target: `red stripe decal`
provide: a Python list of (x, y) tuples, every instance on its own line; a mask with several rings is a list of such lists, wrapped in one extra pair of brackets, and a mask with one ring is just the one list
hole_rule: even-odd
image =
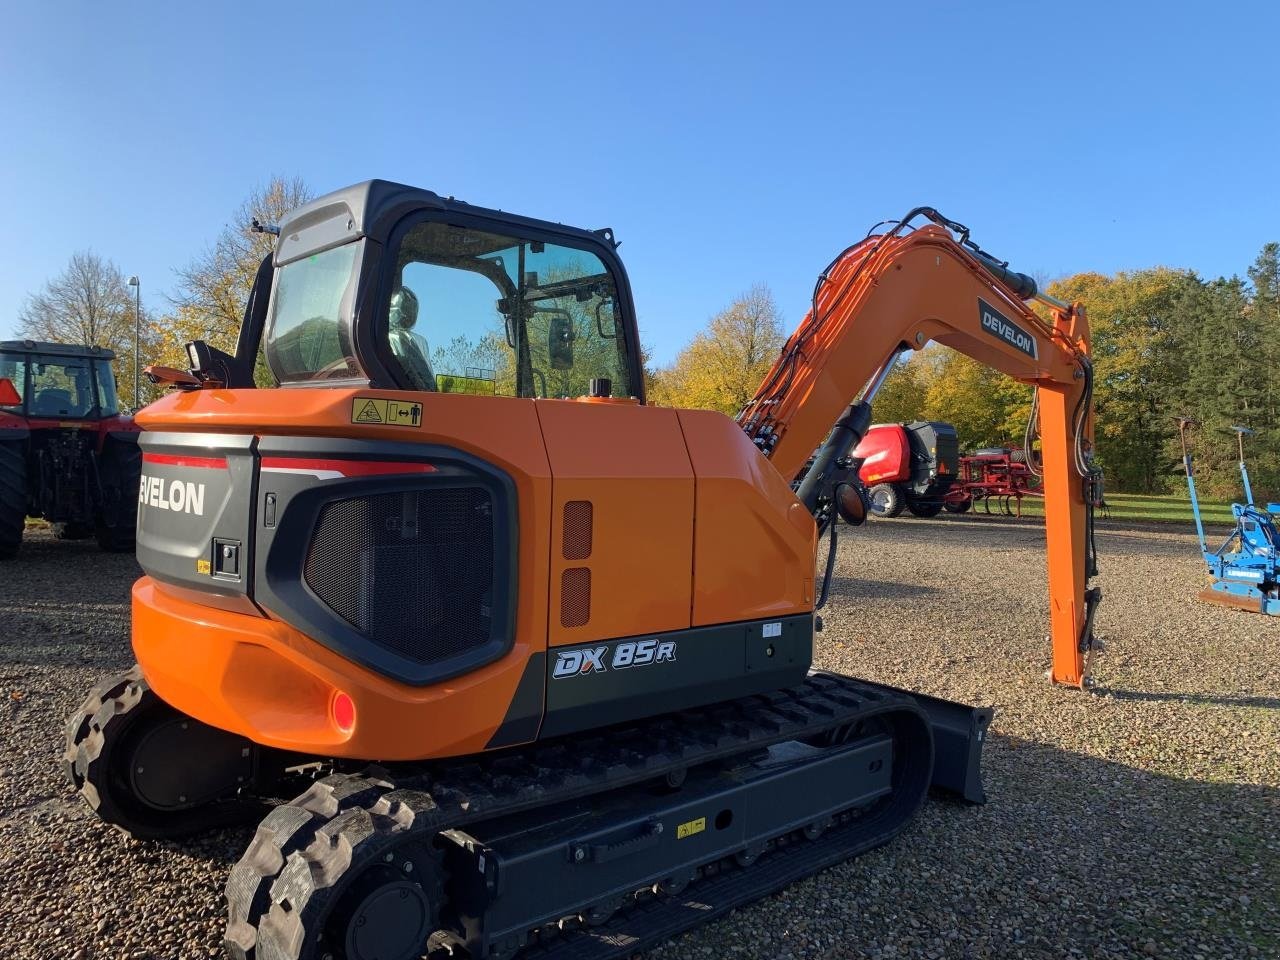
[(143, 462), (169, 466), (209, 468), (214, 469), (227, 469), (227, 463), (225, 457), (204, 457), (180, 455), (173, 455), (144, 452), (143, 457)]
[(430, 464), (422, 463), (365, 461), (284, 457), (261, 457), (261, 467), (267, 468), (302, 470), (334, 471), (348, 477), (400, 474), (416, 474), (436, 472), (436, 468)]

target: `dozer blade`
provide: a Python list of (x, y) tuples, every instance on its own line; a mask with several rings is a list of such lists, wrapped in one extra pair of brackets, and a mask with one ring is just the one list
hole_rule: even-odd
[(971, 706), (919, 693), (864, 681), (883, 690), (913, 698), (926, 714), (932, 727), (934, 742), (934, 766), (931, 786), (936, 790), (959, 797), (972, 804), (985, 804), (987, 799), (982, 780), (981, 765), (982, 749), (994, 712), (992, 708)]

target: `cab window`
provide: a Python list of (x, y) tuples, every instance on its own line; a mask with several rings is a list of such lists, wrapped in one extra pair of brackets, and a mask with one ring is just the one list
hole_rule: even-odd
[(591, 379), (608, 378), (613, 397), (635, 396), (637, 389), (631, 382), (629, 349), (617, 316), (617, 289), (613, 276), (594, 252), (427, 220), (406, 231), (395, 253), (393, 282), (384, 327), (388, 353), (413, 389), (503, 396), (573, 398), (589, 393)]
[(95, 414), (98, 405), (94, 377), (89, 358), (59, 357), (33, 355), (30, 360), (30, 391), (28, 397), (28, 414), (33, 417), (57, 417), (84, 418)]

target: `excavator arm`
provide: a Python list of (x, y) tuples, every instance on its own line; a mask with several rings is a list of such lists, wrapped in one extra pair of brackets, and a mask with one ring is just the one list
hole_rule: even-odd
[[(796, 490), (822, 529), (833, 520), (840, 498), (856, 480), (849, 453), (871, 423), (870, 403), (901, 355), (936, 340), (1036, 389), (1045, 503), (1054, 682), (1083, 687), (1093, 649), (1092, 621), (1102, 591), (1087, 584), (1094, 571), (1091, 507), (1101, 498), (1100, 474), (1092, 465), (1092, 369), (1085, 309), (1040, 294), (1033, 279), (1016, 272), (969, 241), (968, 229), (928, 208), (918, 208), (889, 228), (846, 249), (819, 277), (810, 308), (754, 397), (740, 413), (738, 422), (784, 477), (795, 479), (811, 456), (814, 460)], [(1044, 319), (1025, 302), (1036, 298), (1049, 310)], [(922, 216), (931, 222), (913, 230), (911, 223)]]

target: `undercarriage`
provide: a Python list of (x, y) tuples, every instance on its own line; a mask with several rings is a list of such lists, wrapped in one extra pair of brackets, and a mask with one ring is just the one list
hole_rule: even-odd
[[(831, 674), (813, 673), (802, 686), (480, 757), (378, 766), (284, 754), (189, 719), (159, 700), (136, 670), (97, 686), (68, 725), (66, 763), (72, 781), (102, 818), (139, 837), (175, 836), (266, 816), (228, 881), (227, 953), (236, 959), (410, 960), (430, 950), (446, 956), (599, 958), (625, 956), (889, 840), (910, 821), (932, 785), (980, 803), (979, 754), (992, 713)], [(269, 798), (302, 789), (292, 801), (268, 807)]]

